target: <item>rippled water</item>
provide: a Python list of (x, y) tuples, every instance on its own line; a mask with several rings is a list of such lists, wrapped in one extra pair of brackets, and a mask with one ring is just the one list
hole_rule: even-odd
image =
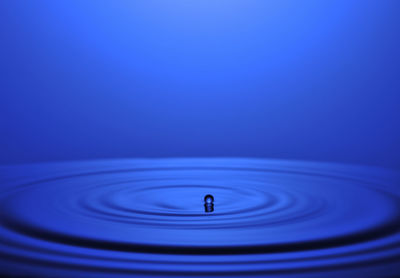
[[(162, 159), (158, 160), (120, 160), (42, 164), (0, 168), (0, 272), (6, 274), (46, 277), (99, 277), (150, 276), (200, 276), (209, 277), (225, 275), (249, 276), (254, 275), (285, 277), (394, 277), (400, 276), (400, 198), (399, 177), (397, 173), (375, 168), (309, 162), (241, 159)], [(207, 193), (214, 196), (214, 212), (204, 212), (204, 197)]]

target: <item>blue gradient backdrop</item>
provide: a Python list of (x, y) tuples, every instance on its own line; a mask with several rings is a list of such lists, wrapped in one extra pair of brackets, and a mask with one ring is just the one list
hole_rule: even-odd
[(328, 161), (374, 165), (400, 169), (400, 77), (400, 32), (399, 1), (353, 1), (258, 1), (212, 0), (192, 1), (95, 1), (79, 0), (61, 1), (43, 0), (33, 1), (5, 0), (0, 2), (0, 164), (48, 161), (132, 157), (226, 157), (261, 157)]

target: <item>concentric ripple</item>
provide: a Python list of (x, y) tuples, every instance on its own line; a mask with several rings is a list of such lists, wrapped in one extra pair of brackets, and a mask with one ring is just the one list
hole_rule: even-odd
[[(160, 159), (156, 160), (119, 160), (44, 164), (6, 167), (0, 168), (0, 270), (2, 274), (38, 277), (120, 277), (143, 276), (199, 276), (210, 277), (224, 275), (248, 276), (253, 275), (285, 277), (395, 277), (400, 275), (400, 189), (398, 173), (376, 168), (311, 162), (246, 159)], [(214, 212), (205, 214), (203, 197), (208, 194), (214, 195)]]

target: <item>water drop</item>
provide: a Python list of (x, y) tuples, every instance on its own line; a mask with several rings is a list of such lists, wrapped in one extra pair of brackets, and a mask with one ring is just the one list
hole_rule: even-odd
[(206, 212), (213, 212), (214, 210), (214, 206), (213, 201), (214, 203), (214, 197), (211, 195), (209, 194), (205, 196), (204, 199), (205, 205), (204, 203), (205, 211)]

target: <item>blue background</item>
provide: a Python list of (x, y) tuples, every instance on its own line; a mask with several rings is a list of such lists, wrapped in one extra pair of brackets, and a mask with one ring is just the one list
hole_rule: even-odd
[(374, 165), (400, 169), (400, 77), (399, 1), (284, 1), (226, 0), (176, 1), (95, 1), (79, 0), (61, 1), (43, 0), (33, 1), (3, 0), (0, 6), (0, 164), (48, 161), (130, 157), (260, 157), (328, 161)]

